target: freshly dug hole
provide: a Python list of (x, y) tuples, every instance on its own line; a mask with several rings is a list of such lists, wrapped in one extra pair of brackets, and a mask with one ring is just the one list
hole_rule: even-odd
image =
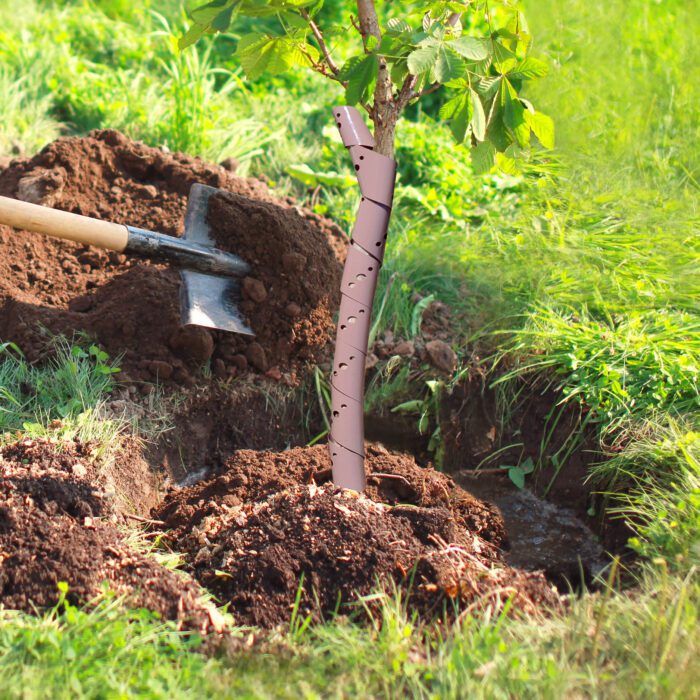
[(110, 501), (96, 485), (90, 447), (69, 442), (58, 446), (49, 442), (26, 439), (0, 449), (0, 607), (28, 612), (57, 605), (59, 597), (58, 583), (65, 582), (69, 587), (67, 599), (74, 604), (88, 604), (102, 594), (104, 582), (116, 595), (125, 595), (128, 606), (156, 611), (162, 618), (177, 621), (181, 628), (205, 632), (222, 629), (216, 611), (200, 602), (202, 592), (196, 584), (128, 546), (115, 526)]
[(324, 445), (276, 453), (242, 450), (231, 456), (224, 474), (190, 488), (172, 490), (153, 515), (172, 529), (164, 535), (168, 544), (184, 554), (194, 577), (227, 604), (239, 623), (271, 627), (289, 622), (300, 584), (302, 588), (299, 615), (320, 618), (338, 609), (348, 613), (350, 604), (381, 586), (397, 585), (408, 598), (408, 605), (427, 619), (443, 610), (443, 603), (500, 607), (512, 596), (514, 611), (533, 611), (537, 606), (557, 606), (559, 598), (541, 573), (520, 571), (505, 565), (499, 547), (505, 535), (501, 518), (495, 508), (474, 498), (441, 473), (418, 467), (408, 456), (391, 454), (379, 446), (368, 449), (368, 488), (366, 496), (336, 489), (329, 482), (330, 462)]
[[(235, 246), (234, 252), (253, 261), (256, 278), (244, 282), (245, 312), (258, 337), (254, 339), (200, 328), (179, 328), (178, 273), (172, 269), (126, 258), (122, 255), (0, 226), (0, 339), (15, 341), (33, 362), (46, 350), (47, 332), (72, 337), (76, 331), (85, 331), (98, 340), (114, 358), (123, 354), (124, 380), (190, 385), (208, 362), (217, 377), (275, 369), (271, 376), (294, 381), (294, 372), (307, 361), (323, 357), (333, 336), (332, 315), (337, 307), (343, 234), (330, 222), (295, 206), (293, 200), (276, 201), (261, 181), (237, 177), (224, 168), (181, 154), (173, 154), (131, 141), (115, 130), (93, 131), (88, 137), (58, 139), (29, 160), (16, 160), (0, 173), (0, 195), (173, 235), (182, 235), (188, 194), (192, 183), (199, 182), (227, 190), (236, 209), (218, 207), (211, 223), (221, 227), (220, 244)], [(279, 275), (284, 252), (292, 267), (304, 258), (306, 272)], [(240, 236), (230, 226), (245, 226)], [(232, 223), (218, 219), (233, 216)]]

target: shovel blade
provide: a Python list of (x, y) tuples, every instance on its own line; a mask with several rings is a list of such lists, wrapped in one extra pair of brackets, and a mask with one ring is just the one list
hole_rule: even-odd
[(237, 280), (228, 277), (206, 274), (189, 270), (181, 271), (182, 283), (180, 293), (181, 321), (183, 325), (195, 325), (252, 336), (256, 335), (246, 323), (239, 310), (237, 305), (240, 300), (240, 285)]
[[(194, 325), (252, 336), (255, 334), (246, 323), (237, 307), (241, 299), (239, 282), (234, 278), (227, 276), (203, 273), (185, 269), (181, 273), (180, 308), (182, 325)], [(214, 248), (214, 242), (210, 234), (207, 219), (210, 196), (218, 191), (216, 188), (197, 183), (191, 187), (185, 221), (184, 239)]]

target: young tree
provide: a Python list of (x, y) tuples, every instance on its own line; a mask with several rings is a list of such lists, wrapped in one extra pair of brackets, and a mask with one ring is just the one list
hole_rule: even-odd
[[(335, 484), (362, 491), (365, 485), (363, 412), (364, 374), (372, 304), (379, 270), (382, 263), (392, 205), (396, 167), (394, 159), (396, 125), (405, 108), (439, 89), (445, 93), (438, 117), (448, 122), (456, 141), (470, 148), (475, 172), (486, 172), (496, 164), (508, 171), (531, 145), (532, 134), (545, 149), (553, 146), (552, 119), (539, 112), (519, 94), (524, 82), (547, 74), (547, 64), (529, 55), (531, 37), (522, 12), (511, 2), (498, 2), (498, 13), (483, 0), (396, 3), (355, 0), (356, 14), (350, 15), (342, 34), (358, 37), (350, 56), (340, 57), (331, 42), (331, 33), (324, 25), (324, 0), (213, 0), (190, 11), (192, 25), (179, 43), (184, 49), (206, 33), (225, 31), (238, 17), (259, 18), (259, 29), (240, 38), (236, 52), (249, 79), (302, 67), (314, 70), (344, 89), (346, 106), (333, 108), (344, 144), (350, 150), (362, 195), (343, 276), (341, 302), (331, 383), (333, 417), (329, 442)], [(355, 105), (365, 109), (375, 129), (372, 136)], [(390, 16), (380, 19), (376, 7), (383, 7)], [(473, 35), (472, 26), (482, 27), (481, 35)]]

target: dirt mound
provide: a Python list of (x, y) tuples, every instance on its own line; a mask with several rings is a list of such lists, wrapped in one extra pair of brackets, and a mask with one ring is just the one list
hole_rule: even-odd
[[(215, 221), (222, 245), (235, 244), (235, 252), (253, 262), (255, 279), (245, 282), (245, 309), (252, 327), (260, 334), (256, 339), (200, 329), (179, 329), (178, 293), (179, 275), (173, 270), (79, 245), (0, 226), (0, 338), (17, 342), (31, 360), (39, 359), (46, 346), (46, 333), (71, 335), (82, 330), (95, 337), (113, 357), (121, 355), (126, 380), (190, 385), (207, 362), (219, 378), (248, 371), (263, 372), (277, 366), (270, 374), (276, 378), (307, 360), (318, 358), (332, 338), (332, 315), (337, 304), (340, 273), (337, 252), (343, 248), (341, 231), (328, 221), (294, 206), (292, 200), (275, 201), (260, 180), (240, 178), (222, 167), (180, 154), (174, 154), (133, 142), (114, 130), (92, 132), (87, 138), (60, 138), (31, 159), (14, 161), (0, 173), (0, 194), (81, 214), (181, 236), (189, 188), (197, 181), (233, 193), (217, 202), (216, 216), (229, 216), (249, 230), (237, 236), (226, 222)], [(299, 275), (291, 273), (303, 258), (310, 262)]]
[(55, 605), (59, 598), (58, 584), (65, 581), (69, 587), (67, 598), (74, 604), (85, 604), (99, 596), (105, 581), (117, 595), (125, 595), (131, 606), (148, 608), (166, 619), (177, 620), (183, 628), (205, 630), (219, 628), (215, 613), (207, 609), (199, 600), (201, 591), (195, 584), (127, 546), (112, 521), (110, 501), (93, 484), (89, 447), (71, 444), (59, 446), (43, 441), (24, 440), (0, 449), (0, 606), (27, 611)]
[(318, 619), (373, 591), (378, 583), (395, 584), (407, 591), (410, 606), (426, 616), (440, 611), (445, 601), (459, 601), (461, 605), (501, 605), (511, 596), (517, 610), (532, 610), (536, 605), (555, 605), (559, 599), (541, 574), (523, 572), (506, 566), (498, 548), (504, 537), (503, 523), (497, 511), (456, 486), (449, 478), (430, 469), (421, 469), (409, 457), (387, 453), (381, 446), (368, 450), (369, 488), (364, 496), (338, 490), (329, 483), (330, 465), (325, 446), (276, 453), (241, 451), (230, 457), (225, 474), (190, 488), (171, 491), (155, 514), (170, 529), (164, 539), (184, 554), (196, 579), (214, 593), (221, 602), (229, 602), (238, 622), (270, 627), (289, 621), (300, 584), (302, 592), (298, 614)]

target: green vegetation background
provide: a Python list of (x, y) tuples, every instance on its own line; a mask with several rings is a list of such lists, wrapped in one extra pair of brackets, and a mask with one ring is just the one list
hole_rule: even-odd
[[(141, 616), (131, 625), (111, 603), (90, 614), (78, 611), (36, 619), (0, 612), (0, 697), (129, 697), (393, 695), (404, 693), (438, 697), (698, 697), (698, 565), (700, 561), (700, 441), (698, 383), (700, 372), (700, 98), (700, 7), (680, 0), (531, 0), (524, 3), (538, 53), (549, 60), (552, 73), (539, 84), (532, 99), (556, 120), (558, 146), (554, 154), (535, 154), (522, 172), (474, 177), (465, 149), (453, 147), (449, 130), (435, 123), (439, 94), (400, 126), (398, 156), (400, 177), (388, 257), (379, 288), (380, 326), (408, 338), (415, 330), (415, 292), (450, 303), (462, 322), (462, 348), (474, 343), (498, 357), (508, 356), (509, 376), (536, 375), (560, 388), (563, 400), (586, 403), (603, 440), (628, 445), (593, 476), (627, 484), (627, 510), (637, 514), (640, 534), (633, 545), (651, 561), (634, 597), (608, 593), (579, 600), (564, 619), (521, 622), (468, 618), (444, 638), (420, 628), (389, 598), (383, 624), (369, 631), (334, 623), (280, 639), (278, 648), (218, 661), (184, 653), (186, 644), (167, 627)], [(348, 226), (354, 214), (357, 188), (327, 109), (342, 97), (319, 78), (303, 74), (248, 83), (231, 53), (237, 36), (224, 36), (180, 54), (174, 43), (185, 22), (179, 2), (0, 0), (0, 155), (30, 154), (61, 134), (83, 134), (94, 128), (114, 127), (144, 141), (212, 159), (238, 158), (241, 174), (262, 175), (278, 190), (312, 201), (314, 208)], [(347, 16), (352, 2), (326, 2), (333, 21)], [(8, 359), (0, 376), (9, 388), (20, 370)]]

